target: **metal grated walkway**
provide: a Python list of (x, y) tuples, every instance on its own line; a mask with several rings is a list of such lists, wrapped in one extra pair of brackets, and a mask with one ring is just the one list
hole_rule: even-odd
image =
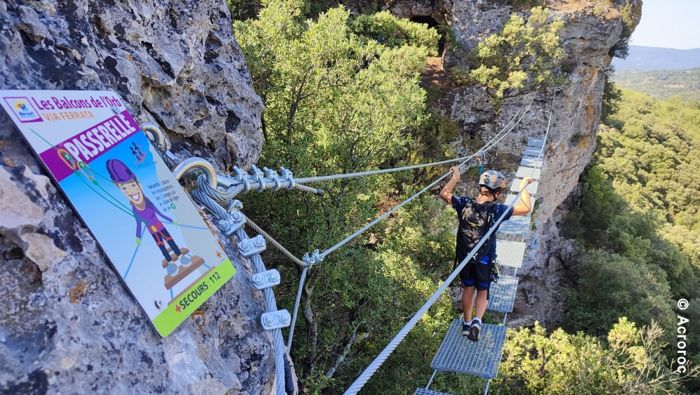
[(439, 392), (423, 388), (418, 388), (414, 393), (414, 395), (450, 395), (450, 394), (442, 392)]
[(524, 167), (520, 166), (522, 167), (519, 167), (516, 173), (516, 177), (518, 178), (531, 177), (535, 179), (535, 180), (539, 180), (541, 173), (541, 169), (536, 168)]
[(544, 144), (544, 140), (543, 139), (535, 138), (529, 138), (528, 141), (527, 146), (530, 147), (534, 147), (541, 148), (543, 145)]
[(528, 146), (524, 152), (524, 156), (534, 157), (535, 158), (539, 158), (539, 156), (541, 149), (540, 147), (530, 147)]
[(517, 290), (518, 278), (513, 276), (501, 275), (500, 274), (498, 282), (491, 284), (487, 309), (493, 311), (504, 313), (508, 313), (512, 312)]
[(508, 221), (502, 222), (497, 233), (497, 237), (500, 239), (505, 239), (519, 241), (524, 241), (530, 229), (530, 216), (524, 217), (513, 217)]
[(521, 166), (527, 167), (538, 168), (538, 169), (542, 167), (542, 162), (544, 162), (540, 159), (535, 158), (531, 157), (523, 157), (523, 158), (520, 163)]
[(518, 268), (522, 266), (526, 244), (524, 242), (520, 242), (504, 240), (501, 240), (496, 243), (496, 262), (503, 266)]
[(481, 331), (478, 342), (471, 341), (461, 334), (461, 327), (462, 321), (458, 319), (453, 321), (431, 365), (435, 370), (469, 374), (489, 379), (496, 377), (500, 363), (506, 332), (506, 328), (502, 325), (482, 324)]

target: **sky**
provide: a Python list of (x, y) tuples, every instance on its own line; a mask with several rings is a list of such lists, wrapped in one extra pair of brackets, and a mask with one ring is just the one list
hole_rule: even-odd
[(633, 33), (629, 44), (633, 45), (683, 49), (700, 48), (700, 1), (696, 0), (643, 0), (642, 17), (641, 21)]

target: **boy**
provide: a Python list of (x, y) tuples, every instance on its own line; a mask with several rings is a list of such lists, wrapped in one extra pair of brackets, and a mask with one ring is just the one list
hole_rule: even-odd
[[(454, 196), (452, 192), (460, 179), (460, 172), (458, 167), (451, 167), (452, 177), (440, 192), (440, 197), (452, 206), (458, 213), (459, 223), (456, 246), (456, 264), (461, 263), (481, 238), (498, 219), (506, 212), (503, 221), (507, 220), (513, 215), (525, 215), (529, 213), (532, 205), (529, 192), (525, 189), (512, 209), (505, 204), (497, 203), (497, 200), (506, 187), (506, 180), (502, 173), (494, 170), (489, 170), (481, 174), (479, 181), (479, 195), (475, 198)], [(460, 273), (460, 277), (463, 289), (461, 302), (464, 316), (463, 327), (463, 334), (473, 341), (478, 341), (482, 316), (486, 310), (491, 279), (491, 271), (494, 264), (496, 247), (496, 230), (484, 244), (479, 251), (467, 264)], [(474, 291), (475, 287), (477, 291), (476, 300), (476, 316), (472, 319), (472, 310), (474, 303)], [(530, 183), (532, 179), (527, 177), (521, 181), (521, 188)]]

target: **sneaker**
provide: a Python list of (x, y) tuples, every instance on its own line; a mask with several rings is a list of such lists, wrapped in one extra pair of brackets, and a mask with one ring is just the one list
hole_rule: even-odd
[(463, 321), (462, 326), (462, 333), (464, 336), (468, 336), (470, 332), (471, 323), (467, 323), (466, 321)]
[(479, 337), (480, 327), (481, 322), (475, 319), (476, 320), (472, 320), (471, 325), (470, 323), (469, 333), (467, 334), (467, 338), (472, 341), (477, 342)]

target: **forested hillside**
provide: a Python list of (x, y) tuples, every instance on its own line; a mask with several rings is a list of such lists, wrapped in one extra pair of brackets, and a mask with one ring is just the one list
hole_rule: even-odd
[[(604, 334), (621, 315), (641, 325), (658, 322), (666, 333), (664, 340), (669, 343), (665, 353), (670, 360), (676, 357), (676, 332), (678, 321), (675, 310), (676, 300), (684, 298), (689, 300), (690, 309), (682, 313), (693, 322), (700, 320), (700, 192), (700, 102), (677, 99), (659, 100), (642, 93), (624, 90), (617, 114), (611, 117), (609, 126), (601, 126), (595, 158), (584, 179), (584, 191), (577, 208), (571, 212), (564, 226), (566, 234), (579, 240), (584, 250), (579, 263), (572, 268), (573, 276), (567, 299), (567, 319), (564, 327), (570, 330), (580, 330), (593, 334)], [(700, 361), (700, 344), (692, 340), (689, 344), (690, 361)], [(690, 325), (688, 338), (700, 339), (700, 327)], [(688, 385), (697, 390), (697, 383)]]

